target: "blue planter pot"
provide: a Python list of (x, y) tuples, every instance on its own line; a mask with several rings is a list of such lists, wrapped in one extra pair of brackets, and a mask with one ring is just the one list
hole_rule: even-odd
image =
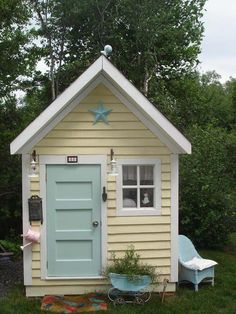
[(138, 276), (133, 277), (135, 278), (131, 278), (124, 274), (110, 273), (109, 272), (109, 277), (112, 285), (113, 287), (118, 289), (122, 291), (140, 291), (140, 290), (145, 288), (149, 285), (150, 285), (152, 281), (150, 276), (146, 275)]

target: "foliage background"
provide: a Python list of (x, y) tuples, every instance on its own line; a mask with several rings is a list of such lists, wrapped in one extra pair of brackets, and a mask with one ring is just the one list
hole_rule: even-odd
[[(1, 132), (0, 141), (0, 198), (0, 238), (15, 238), (21, 231), (21, 163), (20, 156), (10, 156), (9, 143), (45, 108), (98, 57), (105, 44), (111, 44), (114, 50), (112, 61), (131, 82), (147, 96), (155, 105), (192, 142), (193, 152), (191, 156), (180, 156), (180, 232), (186, 234), (198, 245), (204, 247), (223, 246), (227, 241), (228, 234), (235, 228), (235, 214), (236, 192), (235, 186), (236, 172), (235, 168), (236, 144), (236, 81), (233, 77), (227, 83), (221, 83), (219, 75), (214, 72), (200, 75), (196, 70), (204, 28), (201, 19), (206, 0), (145, 0), (141, 1), (123, 0), (53, 0), (0, 0), (0, 123)], [(37, 65), (39, 59), (48, 67), (44, 73), (39, 71)]]

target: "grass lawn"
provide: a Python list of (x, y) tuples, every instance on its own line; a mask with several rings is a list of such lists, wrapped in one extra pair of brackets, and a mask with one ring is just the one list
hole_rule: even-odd
[[(154, 295), (150, 301), (144, 305), (127, 305), (114, 307), (110, 303), (108, 312), (100, 311), (95, 313), (120, 314), (139, 314), (170, 313), (174, 314), (177, 313), (185, 314), (194, 313), (210, 314), (223, 313), (228, 313), (232, 314), (236, 313), (236, 250), (235, 241), (232, 240), (230, 247), (224, 251), (201, 251), (202, 256), (211, 259), (215, 260), (220, 264), (216, 266), (215, 283), (215, 287), (213, 287), (209, 284), (200, 285), (199, 292), (195, 293), (192, 285), (185, 286), (181, 286), (178, 290), (175, 296), (167, 297), (162, 305), (159, 296)], [(40, 311), (40, 300), (25, 299), (22, 287), (16, 287), (7, 298), (0, 299), (0, 314), (26, 314), (49, 313)]]

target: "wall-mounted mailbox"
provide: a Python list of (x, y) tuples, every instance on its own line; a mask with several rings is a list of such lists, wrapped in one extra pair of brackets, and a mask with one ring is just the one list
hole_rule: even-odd
[(42, 199), (37, 195), (32, 195), (31, 198), (28, 199), (29, 213), (29, 221), (41, 221), (41, 225), (43, 221), (42, 210)]

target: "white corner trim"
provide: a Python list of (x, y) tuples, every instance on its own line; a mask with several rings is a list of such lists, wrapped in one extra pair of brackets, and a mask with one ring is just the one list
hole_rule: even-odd
[(179, 209), (179, 156), (176, 154), (172, 154), (171, 157), (171, 282), (178, 282), (178, 255), (179, 251), (178, 246), (178, 241)]
[[(66, 164), (69, 166), (71, 165), (66, 163), (66, 156), (58, 155), (39, 155), (40, 173), (40, 196), (42, 197), (43, 215), (44, 220), (41, 229), (41, 279), (47, 280), (52, 278), (47, 276), (47, 245), (46, 238), (47, 240), (46, 227), (46, 164)], [(105, 186), (107, 190), (107, 155), (78, 155), (78, 164), (101, 164), (101, 190)], [(107, 262), (107, 203), (102, 201), (101, 197), (101, 226), (102, 224), (101, 233), (101, 251), (102, 249), (101, 260), (102, 268), (105, 269)], [(69, 277), (60, 277), (57, 279), (66, 279)]]
[[(30, 155), (22, 155), (22, 214), (23, 230), (23, 234), (26, 234), (28, 229), (30, 228), (29, 218), (28, 203), (28, 199), (30, 196), (30, 181), (28, 175), (29, 175)], [(32, 253), (31, 246), (27, 246), (23, 251), (23, 259), (24, 285), (31, 285), (32, 283)]]

